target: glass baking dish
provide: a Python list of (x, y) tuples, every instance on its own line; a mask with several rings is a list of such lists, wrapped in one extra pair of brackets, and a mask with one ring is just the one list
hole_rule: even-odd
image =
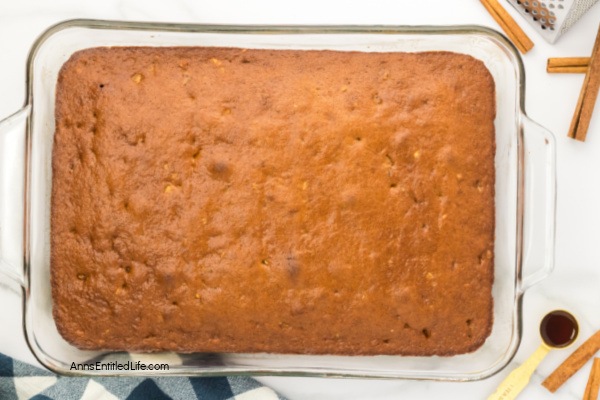
[[(522, 295), (526, 289), (547, 276), (553, 270), (555, 206), (555, 142), (552, 134), (529, 119), (524, 112), (525, 74), (519, 54), (504, 36), (488, 28), (472, 26), (432, 27), (365, 26), (260, 26), (185, 25), (85, 20), (65, 21), (50, 28), (34, 44), (28, 60), (26, 101), (23, 109), (0, 122), (0, 270), (6, 278), (18, 283), (23, 290), (24, 332), (31, 350), (41, 363), (55, 372), (68, 375), (218, 375), (233, 374), (405, 378), (465, 381), (485, 378), (501, 370), (515, 354), (521, 339)], [(472, 353), (448, 357), (346, 356), (249, 354), (161, 353), (143, 354), (83, 351), (71, 346), (59, 335), (53, 319), (49, 269), (51, 166), (54, 126), (55, 85), (60, 67), (75, 51), (98, 46), (208, 46), (281, 49), (322, 49), (371, 52), (414, 52), (444, 50), (467, 54), (483, 61), (495, 79), (497, 104), (496, 131), (496, 199), (494, 317), (492, 333), (483, 346)], [(97, 361), (105, 363), (126, 361), (168, 364), (169, 370), (71, 370), (72, 363), (93, 363)]]

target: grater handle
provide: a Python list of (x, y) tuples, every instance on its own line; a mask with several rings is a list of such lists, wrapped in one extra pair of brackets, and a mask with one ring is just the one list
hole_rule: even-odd
[[(550, 275), (554, 268), (555, 241), (556, 205), (556, 144), (554, 136), (551, 132), (522, 114), (521, 123), (524, 146), (524, 177), (525, 182), (524, 205), (525, 216), (523, 228), (523, 264), (524, 268), (523, 277), (520, 288), (521, 293)], [(532, 272), (528, 272), (532, 267), (536, 270)]]
[(25, 149), (27, 124), (30, 113), (30, 106), (28, 105), (0, 122), (0, 275), (20, 286), (25, 286), (24, 269), (23, 233), (24, 223)]

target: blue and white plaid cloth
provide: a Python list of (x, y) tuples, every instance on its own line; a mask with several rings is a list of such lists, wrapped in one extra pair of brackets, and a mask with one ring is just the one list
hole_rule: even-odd
[(170, 377), (148, 378), (142, 377), (120, 378), (109, 378), (105, 377), (83, 378), (61, 377), (47, 371), (0, 354), (0, 399), (5, 400), (81, 400), (180, 400), (194, 399), (211, 400), (285, 400), (281, 396), (250, 377)]

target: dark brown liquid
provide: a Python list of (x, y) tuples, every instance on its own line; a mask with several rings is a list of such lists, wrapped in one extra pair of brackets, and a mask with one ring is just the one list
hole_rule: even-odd
[(550, 346), (555, 347), (564, 347), (570, 344), (576, 339), (578, 332), (578, 323), (572, 315), (564, 311), (557, 310), (546, 315), (542, 321), (540, 327), (540, 333), (545, 343)]

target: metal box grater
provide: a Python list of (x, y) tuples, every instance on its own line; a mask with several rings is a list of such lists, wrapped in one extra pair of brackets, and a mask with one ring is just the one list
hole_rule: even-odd
[(507, 0), (510, 4), (520, 12), (530, 24), (534, 26), (541, 36), (550, 43), (554, 43), (561, 36), (593, 6), (599, 0)]

